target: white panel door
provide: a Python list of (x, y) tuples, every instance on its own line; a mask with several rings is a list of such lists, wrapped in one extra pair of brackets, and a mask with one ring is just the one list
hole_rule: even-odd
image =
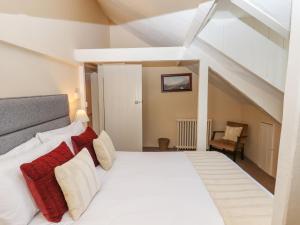
[(274, 175), (273, 172), (274, 152), (274, 125), (272, 124), (261, 122), (260, 125), (259, 145), (259, 160), (258, 164), (260, 168), (261, 168), (270, 175)]
[(124, 151), (142, 151), (142, 73), (142, 65), (131, 65), (122, 64), (118, 65), (104, 65), (99, 68), (104, 78), (104, 96), (105, 118), (105, 129), (111, 137), (117, 150)]

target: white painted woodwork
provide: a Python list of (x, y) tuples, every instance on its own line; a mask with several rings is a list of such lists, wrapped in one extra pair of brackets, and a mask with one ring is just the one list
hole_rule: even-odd
[(94, 131), (99, 135), (100, 133), (100, 125), (99, 100), (99, 92), (100, 92), (99, 88), (98, 73), (92, 73), (91, 76), (91, 95), (92, 113), (92, 126)]
[(213, 15), (213, 13), (215, 6), (215, 2), (217, 1), (213, 0), (215, 1), (209, 1), (205, 3), (199, 5), (198, 9), (197, 9), (193, 20), (192, 21), (185, 38), (184, 44), (184, 47), (189, 47), (193, 41), (198, 35), (202, 28), (204, 28), (206, 24), (205, 22), (209, 20), (209, 14)]
[(63, 20), (41, 18), (22, 15), (6, 14), (0, 13), (0, 41), (1, 41), (27, 49), (70, 63), (75, 63), (73, 56), (74, 49), (81, 48), (102, 48), (109, 47), (109, 26), (105, 25), (94, 24), (71, 21)]
[(197, 143), (197, 150), (200, 151), (206, 151), (207, 143), (207, 120), (208, 94), (208, 81), (209, 67), (206, 61), (202, 60), (203, 61), (200, 61), (199, 71), (199, 75), (198, 102), (198, 129), (197, 136), (198, 134)]
[(271, 176), (274, 176), (273, 172), (274, 152), (274, 125), (272, 124), (262, 122), (260, 123), (259, 136), (258, 146), (259, 151), (259, 155), (258, 166)]
[[(115, 63), (118, 62), (133, 62), (156, 61), (175, 61), (182, 60), (183, 55), (186, 49), (183, 47), (150, 47), (148, 48), (120, 48), (98, 49), (78, 49), (74, 51), (74, 57), (77, 62), (100, 62), (104, 63), (111, 62)], [(188, 60), (195, 60), (195, 57), (192, 57)]]
[(294, 225), (299, 224), (300, 218), (300, 168), (300, 111), (300, 75), (299, 77), (300, 65), (299, 61), (300, 55), (300, 42), (299, 44), (300, 36), (300, 1), (294, 0), (292, 7), (291, 32), (289, 58), (288, 62), (286, 86), (285, 91), (284, 106), (283, 121), (282, 125), (277, 174), (275, 194), (274, 209), (272, 225)]
[(99, 93), (98, 91), (99, 97), (98, 96), (99, 102), (99, 121), (99, 130), (101, 134), (101, 131), (105, 130), (105, 117), (104, 94), (104, 76), (101, 69), (101, 65), (98, 65), (98, 83)]
[(86, 99), (86, 94), (85, 77), (85, 69), (83, 64), (79, 65), (81, 66), (78, 66), (79, 85), (80, 104), (80, 108), (84, 110), (86, 110), (87, 106)]
[(211, 20), (199, 35), (200, 38), (217, 49), (218, 50), (261, 78), (283, 92), (284, 91), (287, 56), (288, 52), (283, 45), (279, 45), (247, 24), (242, 21), (229, 12), (222, 12), (228, 18), (215, 18)]
[(222, 54), (218, 51), (199, 39), (196, 39), (193, 43), (187, 50), (184, 55), (183, 60), (187, 55), (187, 58), (195, 57), (201, 60), (203, 59), (208, 63), (209, 67), (230, 84), (247, 97), (266, 112), (279, 122), (281, 123), (282, 118), (283, 100), (283, 93), (270, 85), (256, 75), (247, 70), (232, 60)]
[(142, 65), (110, 64), (112, 65), (104, 65), (100, 66), (100, 72), (104, 77), (104, 97), (105, 119), (105, 129), (111, 137), (117, 150), (126, 151), (142, 151), (143, 146), (142, 143), (142, 73)]
[(176, 137), (177, 135), (176, 146), (177, 150), (196, 150), (197, 148), (197, 119), (177, 119), (176, 122)]
[(281, 35), (286, 38), (289, 38), (290, 25), (291, 5), (291, 0), (235, 0), (231, 0), (232, 4), (233, 3), (251, 15), (264, 24), (280, 34)]

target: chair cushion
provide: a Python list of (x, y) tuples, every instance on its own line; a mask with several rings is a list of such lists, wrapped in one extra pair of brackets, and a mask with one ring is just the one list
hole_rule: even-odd
[(222, 150), (225, 149), (223, 150), (233, 151), (231, 152), (235, 151), (235, 148), (236, 142), (228, 140), (220, 139), (216, 140), (212, 140), (209, 142), (209, 146), (210, 145), (215, 148)]
[(236, 127), (226, 126), (226, 128), (225, 133), (223, 138), (224, 140), (228, 140), (232, 141), (237, 142), (238, 138), (241, 134), (242, 133), (243, 127)]

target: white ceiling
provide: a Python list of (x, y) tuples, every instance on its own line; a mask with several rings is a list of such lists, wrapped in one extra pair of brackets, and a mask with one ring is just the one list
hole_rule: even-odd
[(103, 9), (106, 14), (110, 19), (112, 21), (117, 24), (127, 23), (128, 22), (146, 18), (167, 14), (184, 10), (189, 9), (197, 8), (199, 4), (209, 0), (98, 0)]

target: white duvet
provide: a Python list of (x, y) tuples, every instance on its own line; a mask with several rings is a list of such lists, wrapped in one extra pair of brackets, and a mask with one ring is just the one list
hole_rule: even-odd
[[(87, 210), (78, 221), (72, 221), (67, 212), (59, 225), (166, 225), (224, 225), (223, 220), (208, 193), (203, 183), (184, 153), (148, 153), (118, 152), (117, 158), (112, 168), (109, 172), (105, 172), (98, 166), (97, 171), (102, 187), (93, 200)], [(29, 225), (45, 225), (52, 224), (45, 220), (41, 214), (38, 214)]]

